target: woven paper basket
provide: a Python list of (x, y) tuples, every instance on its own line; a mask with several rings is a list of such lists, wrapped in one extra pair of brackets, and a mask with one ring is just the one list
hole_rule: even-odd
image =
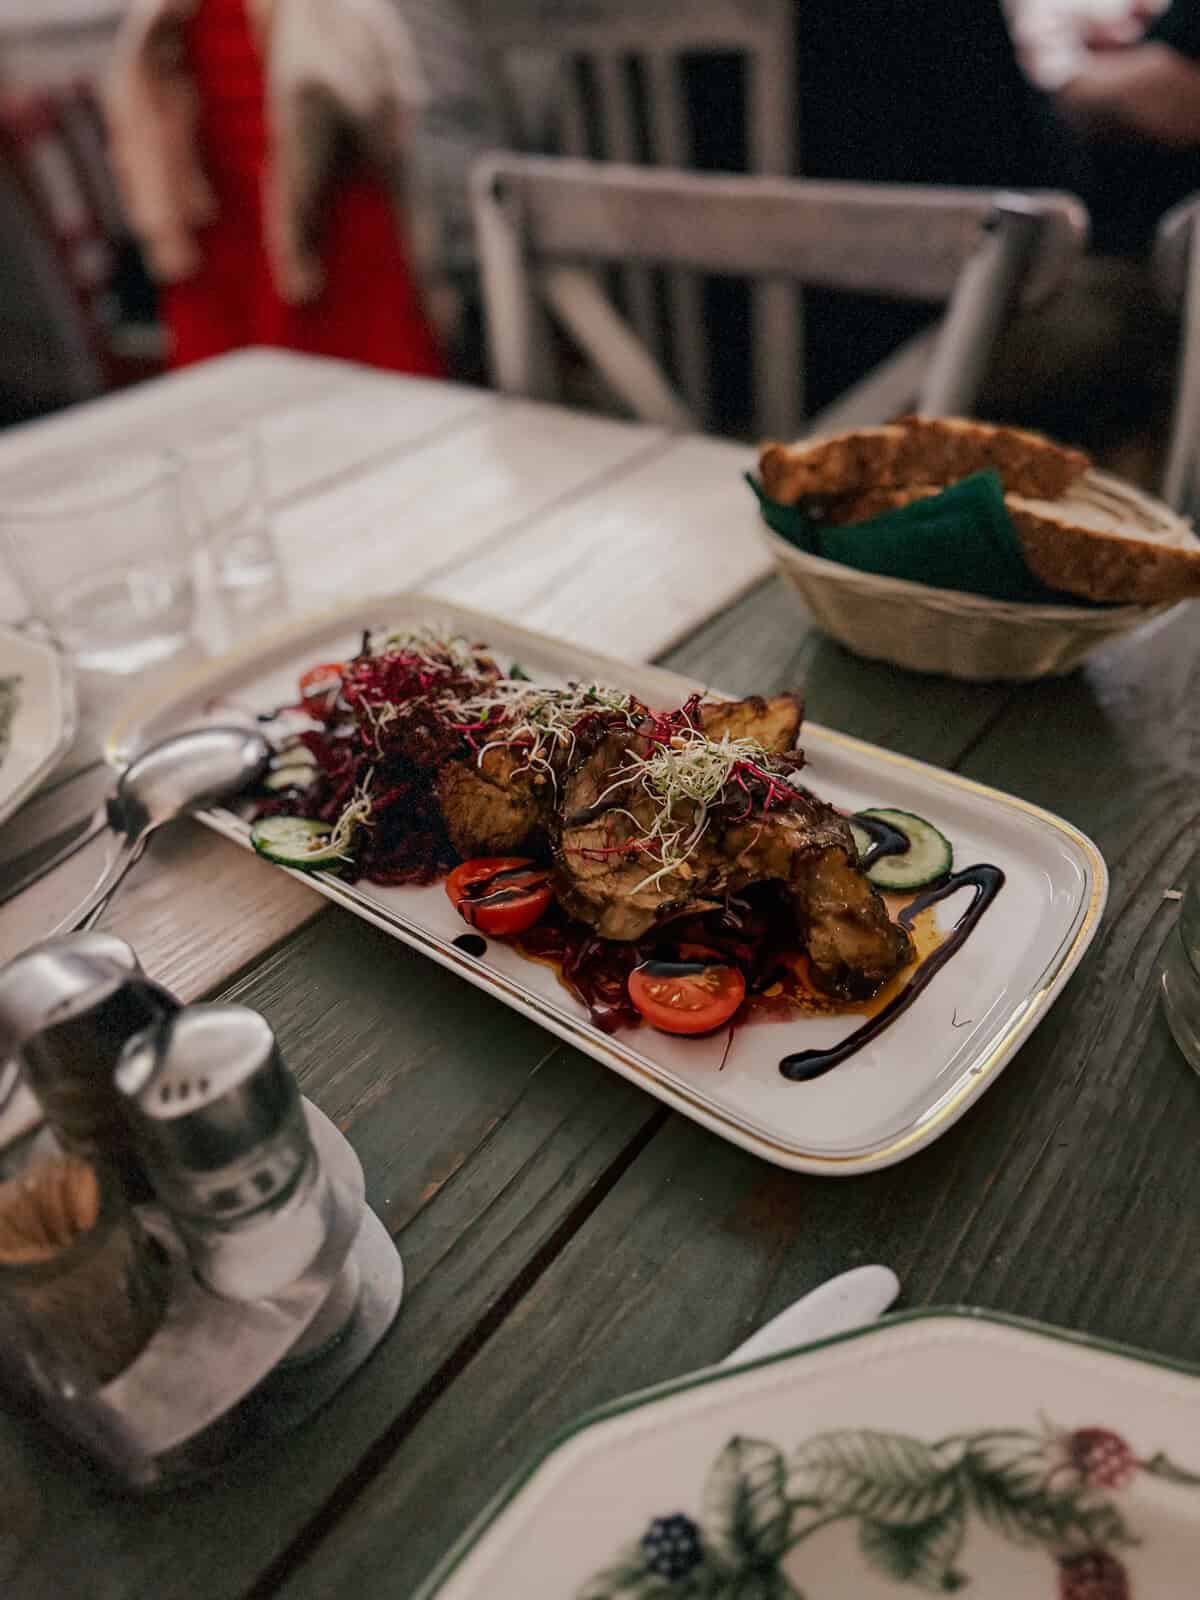
[(1075, 668), (1096, 648), (1171, 608), (1167, 606), (1125, 606), (1101, 609), (1002, 602), (864, 572), (805, 553), (760, 523), (758, 528), (778, 568), (823, 630), (860, 656), (888, 661), (909, 670), (970, 680), (1027, 680), (1065, 673)]

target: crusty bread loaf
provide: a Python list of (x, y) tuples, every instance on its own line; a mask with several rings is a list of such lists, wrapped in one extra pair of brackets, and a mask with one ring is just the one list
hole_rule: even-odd
[(1088, 459), (1082, 452), (1059, 444), (1031, 431), (963, 419), (910, 416), (891, 424), (791, 445), (765, 444), (760, 454), (760, 473), (766, 493), (776, 501), (792, 504), (804, 499), (826, 501), (879, 489), (934, 484), (944, 487), (986, 467), (997, 469), (1007, 491), (1038, 498), (1056, 498), (1087, 469)]
[(1051, 500), (1008, 495), (1005, 500), (1028, 567), (1048, 586), (1095, 601), (1152, 605), (1200, 595), (1200, 542), (1188, 523), (1155, 500), (1117, 479), (1092, 469), (1063, 497)]

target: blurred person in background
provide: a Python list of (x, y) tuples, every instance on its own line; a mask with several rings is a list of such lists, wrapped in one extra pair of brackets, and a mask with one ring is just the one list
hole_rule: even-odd
[[(1182, 119), (1179, 92), (1199, 71), (1169, 39), (1183, 16), (1200, 14), (1200, 0), (1175, 0), (1161, 17), (1162, 0), (1011, 0), (808, 0), (796, 7), (799, 171), (810, 177), (1023, 189), (1061, 189), (1081, 195), (1093, 216), (1091, 254), (1078, 265), (1071, 284), (1051, 304), (1020, 316), (1006, 333), (980, 406), (981, 414), (1040, 427), (1076, 440), (1109, 459), (1169, 404), (1175, 326), (1156, 305), (1139, 258), (1164, 208), (1200, 183), (1193, 151), (1165, 143), (1162, 126), (1137, 125), (1130, 108), (1101, 110), (1101, 81), (1119, 58), (1134, 63), (1167, 55), (1173, 116)], [(825, 403), (930, 320), (930, 308), (812, 290), (807, 297), (811, 405)], [(1166, 135), (1175, 142), (1185, 133), (1178, 121)]]
[(1173, 0), (1165, 9), (1149, 0), (1109, 19), (1099, 19), (1081, 30), (1081, 55), (1067, 67), (1054, 90), (1057, 108), (1084, 138), (1089, 170), (1082, 189), (1092, 212), (1096, 248), (1126, 255), (1144, 249), (1160, 216), (1170, 207), (1200, 188), (1200, 0)]
[(133, 0), (119, 38), (106, 99), (113, 161), (130, 219), (159, 288), (175, 367), (254, 343), (355, 360), (389, 370), (438, 375), (445, 367), (441, 347), (459, 338), (470, 243), (464, 179), (472, 156), (491, 141), (488, 104), (465, 31), (450, 0)]

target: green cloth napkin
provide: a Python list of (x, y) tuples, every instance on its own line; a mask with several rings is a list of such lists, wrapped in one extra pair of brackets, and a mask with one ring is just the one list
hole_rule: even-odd
[(1026, 565), (1006, 507), (1000, 475), (990, 468), (965, 478), (940, 493), (859, 524), (843, 526), (821, 523), (800, 508), (771, 501), (751, 474), (745, 475), (758, 499), (762, 517), (774, 531), (801, 550), (859, 570), (1004, 601), (1085, 605), (1089, 603), (1043, 586)]

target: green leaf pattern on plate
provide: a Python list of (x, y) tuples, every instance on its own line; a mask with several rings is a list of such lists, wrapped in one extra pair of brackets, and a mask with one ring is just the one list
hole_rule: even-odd
[(1133, 1596), (1132, 1582), (1119, 1554), (1138, 1543), (1114, 1497), (1140, 1474), (1186, 1487), (1200, 1487), (1200, 1475), (1172, 1463), (1161, 1451), (1141, 1460), (1123, 1439), (1107, 1428), (1058, 1429), (1044, 1423), (1040, 1429), (994, 1429), (927, 1442), (905, 1434), (865, 1429), (825, 1431), (802, 1442), (789, 1457), (770, 1440), (731, 1438), (708, 1470), (698, 1521), (680, 1510), (653, 1520), (642, 1536), (578, 1592), (577, 1600), (805, 1600), (793, 1578), (804, 1573), (800, 1546), (821, 1530), (837, 1522), (856, 1524), (859, 1556), (876, 1574), (898, 1587), (948, 1594), (968, 1586), (971, 1579), (965, 1555), (973, 1519), (1015, 1545), (1044, 1550), (1049, 1559), (1045, 1595), (1060, 1595), (1063, 1575), (1103, 1569), (1108, 1591)]
[(785, 1491), (787, 1471), (783, 1454), (769, 1442), (737, 1437), (730, 1440), (709, 1472), (704, 1491), (703, 1518), (705, 1544), (731, 1566), (767, 1558), (774, 1561), (787, 1549), (792, 1509)]

